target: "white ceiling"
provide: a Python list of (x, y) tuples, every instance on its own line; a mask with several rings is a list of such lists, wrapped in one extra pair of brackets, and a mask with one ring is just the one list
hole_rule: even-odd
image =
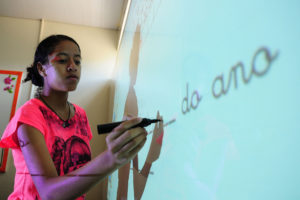
[(119, 29), (121, 25), (121, 20), (123, 9), (123, 5), (126, 0), (0, 0), (0, 16), (15, 17), (19, 18), (36, 19), (42, 19), (60, 22), (80, 25), (84, 25), (103, 28), (110, 29)]

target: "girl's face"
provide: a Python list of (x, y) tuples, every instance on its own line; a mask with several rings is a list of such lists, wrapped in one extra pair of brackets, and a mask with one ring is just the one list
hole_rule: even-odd
[(59, 43), (55, 48), (54, 52), (48, 56), (48, 64), (43, 65), (44, 83), (44, 89), (47, 89), (66, 92), (75, 90), (80, 79), (81, 71), (81, 55), (79, 50), (76, 44), (68, 40), (66, 40)]

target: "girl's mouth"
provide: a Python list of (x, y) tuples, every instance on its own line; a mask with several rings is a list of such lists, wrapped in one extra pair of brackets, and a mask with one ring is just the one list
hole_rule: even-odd
[(79, 77), (75, 75), (74, 75), (67, 76), (67, 79), (74, 80), (78, 80), (79, 78)]

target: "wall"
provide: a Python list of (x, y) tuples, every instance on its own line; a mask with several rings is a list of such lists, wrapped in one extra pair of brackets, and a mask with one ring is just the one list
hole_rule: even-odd
[[(40, 38), (42, 39), (52, 34), (65, 34), (71, 36), (78, 42), (81, 47), (82, 55), (82, 74), (79, 86), (75, 92), (70, 93), (70, 101), (82, 107), (86, 110), (94, 136), (91, 143), (92, 153), (93, 157), (105, 150), (106, 147), (104, 137), (96, 135), (96, 124), (108, 122), (111, 115), (108, 110), (110, 91), (110, 78), (115, 61), (116, 54), (117, 32), (113, 30), (107, 30), (91, 27), (73, 25), (47, 21), (32, 20), (0, 17), (0, 69), (23, 71), (25, 76), (25, 68), (32, 63), (34, 52)], [(6, 183), (6, 187), (0, 187), (0, 199), (6, 199), (13, 189), (13, 182), (15, 170), (13, 164), (13, 160), (10, 152), (9, 155), (6, 173), (0, 175), (0, 183)], [(106, 199), (106, 180), (94, 187), (87, 195), (87, 200), (98, 199)], [(24, 103), (30, 98), (31, 90), (31, 83), (23, 83), (21, 87), (18, 103), (18, 107)]]
[[(0, 17), (0, 69), (7, 70), (19, 71), (23, 71), (23, 80), (25, 73), (25, 68), (33, 61), (34, 50), (38, 43), (38, 38), (40, 26), (39, 21), (33, 20), (16, 19), (14, 18)], [(10, 150), (7, 162), (6, 172), (0, 175), (0, 181), (1, 185), (0, 190), (0, 199), (6, 199), (13, 189), (15, 168), (14, 169), (12, 156)], [(31, 84), (21, 84), (18, 102), (17, 107), (18, 107), (24, 103), (29, 99)], [(3, 187), (3, 183), (5, 183), (5, 187)]]

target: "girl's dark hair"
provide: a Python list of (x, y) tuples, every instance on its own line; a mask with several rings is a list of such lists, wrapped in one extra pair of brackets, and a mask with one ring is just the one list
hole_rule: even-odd
[(68, 40), (74, 43), (78, 46), (80, 52), (80, 48), (77, 42), (72, 38), (68, 36), (64, 35), (51, 35), (40, 42), (35, 52), (34, 60), (33, 64), (29, 67), (27, 67), (27, 75), (25, 79), (24, 78), (24, 82), (30, 81), (31, 80), (33, 84), (37, 86), (42, 87), (44, 83), (43, 77), (39, 74), (37, 67), (37, 64), (40, 63), (43, 65), (47, 63), (48, 61), (48, 55), (50, 55), (58, 44), (63, 41)]

